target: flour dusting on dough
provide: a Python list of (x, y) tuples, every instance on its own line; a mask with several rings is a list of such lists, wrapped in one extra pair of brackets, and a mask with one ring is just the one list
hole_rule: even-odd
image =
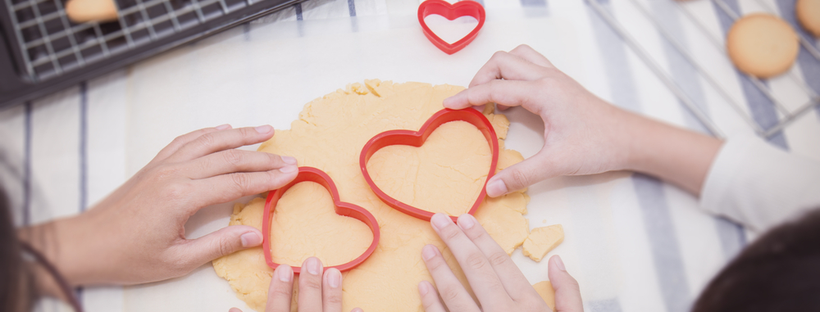
[[(438, 246), (462, 283), (467, 283), (455, 260), (428, 223), (403, 214), (382, 203), (366, 184), (359, 168), (359, 154), (366, 141), (380, 132), (395, 129), (417, 130), (431, 116), (442, 108), (442, 100), (461, 91), (462, 87), (416, 83), (395, 84), (389, 81), (366, 80), (364, 84), (355, 83), (308, 103), (290, 130), (278, 131), (274, 137), (260, 146), (259, 150), (297, 158), (300, 166), (316, 167), (326, 172), (338, 186), (341, 200), (359, 205), (373, 213), (381, 226), (381, 242), (369, 259), (357, 268), (345, 273), (343, 283), (345, 312), (359, 306), (366, 311), (423, 311), (416, 285), (423, 280), (432, 281), (421, 259), (421, 248), (428, 243)], [(422, 148), (394, 147), (376, 154), (368, 164), (390, 192), (416, 204), (429, 204), (431, 211), (445, 211), (455, 214), (468, 210), (484, 182), (489, 166), (487, 142), (473, 126), (464, 122), (451, 122), (434, 132)], [(326, 263), (337, 264), (351, 260), (365, 250), (372, 236), (367, 227), (353, 219), (335, 216), (331, 202), (320, 199), (330, 197), (322, 187), (297, 187), (293, 201), (301, 204), (277, 207), (278, 215), (274, 214), (275, 227), (280, 228), (272, 236), (274, 246), (283, 246), (282, 253), (273, 257), (297, 265), (308, 256), (317, 255)], [(220, 258), (213, 262), (216, 273), (227, 280), (239, 298), (258, 311), (263, 311), (272, 272), (265, 263), (262, 248), (254, 248)], [(528, 220), (523, 217), (529, 197), (521, 191), (498, 198), (487, 198), (478, 209), (476, 217), (498, 243), (509, 253), (522, 244), (529, 234)], [(487, 111), (487, 115), (499, 137), (500, 149), (498, 171), (524, 159), (519, 152), (502, 148), (510, 122), (504, 116)], [(236, 205), (230, 225), (243, 224), (261, 228), (262, 199), (255, 199), (245, 206)], [(300, 230), (304, 225), (297, 220), (322, 219), (321, 230)]]

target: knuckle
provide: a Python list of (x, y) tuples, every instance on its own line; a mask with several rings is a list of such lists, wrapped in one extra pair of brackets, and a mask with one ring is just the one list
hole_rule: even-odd
[(230, 149), (222, 152), (222, 155), (225, 162), (234, 166), (239, 166), (243, 161), (245, 157), (244, 153), (242, 151), (234, 149)]
[(529, 184), (529, 177), (524, 171), (520, 170), (512, 170), (509, 176), (511, 184), (512, 185), (511, 190), (515, 189), (519, 189)]
[(332, 294), (325, 294), (326, 298), (325, 299), (326, 303), (328, 303), (335, 306), (343, 304), (342, 303), (342, 297), (341, 293), (333, 292), (330, 293)]
[(495, 252), (488, 256), (488, 261), (494, 266), (498, 266), (503, 264), (510, 259), (508, 255), (506, 253), (502, 252)]
[(441, 237), (445, 242), (453, 240), (461, 234), (461, 231), (451, 224), (452, 225), (448, 225), (440, 230), (441, 232)]
[(303, 279), (300, 279), (299, 282), (300, 288), (306, 290), (321, 291), (322, 285), (321, 286), (321, 281), (317, 278), (307, 278)]
[(201, 135), (197, 140), (197, 144), (202, 147), (208, 148), (214, 146), (216, 143), (216, 136), (212, 133), (208, 133)]
[(227, 238), (223, 238), (216, 240), (215, 244), (218, 245), (213, 247), (217, 252), (218, 253), (217, 257), (220, 257), (225, 256), (231, 254), (234, 250), (232, 241)]
[(269, 296), (279, 298), (287, 298), (287, 300), (290, 300), (291, 296), (292, 287), (289, 287), (293, 285), (291, 285), (288, 287), (281, 286), (271, 287), (271, 288)]
[(246, 190), (250, 189), (251, 185), (251, 180), (248, 174), (238, 173), (231, 175), (231, 180), (235, 187), (236, 191), (241, 193)]
[(488, 263), (486, 259), (483, 255), (478, 252), (473, 252), (469, 254), (465, 260), (465, 262), (469, 268), (476, 270), (480, 270), (484, 268), (487, 264)]
[(498, 59), (506, 57), (508, 54), (508, 52), (502, 51), (499, 51), (495, 52), (491, 58), (491, 59), (498, 60)]
[(179, 182), (175, 183), (172, 183), (162, 188), (161, 192), (162, 196), (165, 200), (176, 200), (183, 199), (190, 195), (191, 191), (191, 185), (186, 182)]
[(443, 286), (440, 290), (440, 296), (445, 302), (449, 302), (457, 299), (460, 295), (460, 290), (454, 285), (445, 285), (447, 286)]

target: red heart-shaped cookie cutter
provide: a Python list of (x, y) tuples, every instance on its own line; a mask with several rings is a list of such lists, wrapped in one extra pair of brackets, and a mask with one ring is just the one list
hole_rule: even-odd
[[(487, 177), (478, 197), (468, 212), (473, 215), (485, 197), (486, 193), (486, 183), (495, 174), (499, 155), (498, 139), (493, 127), (489, 120), (480, 112), (474, 109), (453, 110), (449, 109), (444, 109), (431, 116), (418, 131), (404, 130), (391, 130), (380, 133), (369, 140), (365, 145), (360, 155), (360, 167), (364, 177), (373, 192), (384, 202), (390, 206), (406, 214), (426, 221), (430, 220), (434, 213), (408, 205), (384, 193), (373, 181), (367, 169), (366, 165), (370, 158), (380, 149), (390, 145), (407, 145), (417, 147), (421, 147), (431, 133), (440, 126), (445, 123), (453, 121), (464, 121), (472, 124), (481, 131), (491, 148), (492, 156), (491, 164)], [(449, 216), (456, 222), (457, 216)]]
[[(418, 16), (419, 22), (425, 35), (434, 45), (447, 54), (452, 54), (460, 50), (474, 40), (485, 21), (485, 11), (482, 5), (478, 2), (466, 0), (451, 4), (442, 0), (426, 0), (419, 5), (418, 12)], [(473, 17), (478, 21), (478, 25), (469, 33), (461, 39), (451, 44), (443, 40), (428, 27), (423, 18), (433, 14), (440, 15), (451, 21), (462, 16), (469, 16)]]
[[(346, 263), (331, 267), (336, 268), (341, 271), (346, 271), (354, 268), (366, 260), (374, 251), (378, 244), (380, 237), (380, 232), (378, 223), (374, 216), (367, 210), (359, 206), (349, 203), (341, 201), (336, 187), (331, 178), (325, 173), (318, 169), (310, 167), (300, 167), (297, 177), (293, 181), (281, 188), (269, 192), (266, 200), (263, 217), (263, 249), (267, 265), (275, 270), (279, 265), (273, 262), (270, 250), (270, 243), (271, 215), (278, 201), (285, 192), (291, 187), (301, 182), (315, 182), (325, 187), (330, 193), (334, 202), (336, 214), (351, 217), (359, 220), (365, 223), (371, 230), (373, 234), (373, 241), (365, 252), (355, 259)], [(294, 273), (299, 274), (300, 267), (292, 266)]]

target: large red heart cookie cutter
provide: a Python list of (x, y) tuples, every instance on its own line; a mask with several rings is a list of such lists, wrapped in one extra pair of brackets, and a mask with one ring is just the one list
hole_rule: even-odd
[[(368, 171), (366, 164), (375, 153), (382, 148), (392, 145), (407, 145), (417, 147), (421, 147), (431, 133), (443, 124), (453, 121), (465, 121), (475, 126), (483, 134), (491, 148), (492, 156), (490, 168), (486, 179), (476, 200), (468, 213), (473, 215), (484, 199), (486, 194), (486, 183), (495, 173), (499, 156), (498, 139), (493, 127), (489, 120), (480, 112), (474, 109), (466, 109), (458, 110), (444, 109), (431, 116), (418, 131), (406, 130), (391, 130), (380, 133), (369, 140), (365, 145), (360, 155), (360, 167), (364, 177), (373, 192), (386, 204), (406, 214), (426, 221), (430, 220), (434, 213), (408, 205), (384, 193), (373, 181)], [(457, 216), (449, 216), (456, 222)]]
[[(349, 203), (341, 201), (337, 188), (330, 177), (325, 173), (317, 168), (309, 167), (300, 167), (297, 177), (293, 181), (281, 188), (269, 192), (265, 204), (263, 218), (263, 249), (267, 265), (275, 270), (279, 265), (273, 262), (270, 250), (270, 243), (271, 215), (275, 209), (277, 202), (288, 189), (297, 184), (303, 182), (314, 182), (319, 184), (326, 188), (330, 193), (334, 202), (336, 214), (351, 217), (359, 220), (366, 224), (371, 230), (373, 234), (373, 241), (365, 252), (355, 259), (344, 264), (328, 267), (331, 268), (336, 268), (341, 271), (346, 271), (355, 268), (363, 262), (373, 253), (377, 246), (380, 238), (380, 232), (378, 223), (374, 216), (367, 210), (359, 206)], [(300, 267), (292, 266), (294, 273), (299, 274)]]
[[(475, 1), (466, 0), (451, 4), (442, 0), (426, 0), (419, 5), (418, 12), (418, 16), (419, 22), (425, 35), (434, 45), (447, 54), (452, 54), (460, 50), (474, 40), (485, 21), (485, 11), (482, 5)], [(469, 33), (461, 39), (451, 44), (443, 40), (430, 29), (424, 20), (425, 17), (436, 14), (442, 16), (451, 21), (459, 17), (468, 16), (474, 17), (478, 21), (478, 25)]]

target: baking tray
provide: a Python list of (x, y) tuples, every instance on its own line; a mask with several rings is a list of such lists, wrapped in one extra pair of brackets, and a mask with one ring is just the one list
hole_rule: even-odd
[(72, 23), (66, 15), (64, 8), (66, 0), (0, 0), (0, 59), (0, 108), (20, 103), (51, 93), (194, 40), (206, 37), (306, 0), (116, 0), (119, 14), (118, 20), (104, 23), (93, 22), (83, 23)]

